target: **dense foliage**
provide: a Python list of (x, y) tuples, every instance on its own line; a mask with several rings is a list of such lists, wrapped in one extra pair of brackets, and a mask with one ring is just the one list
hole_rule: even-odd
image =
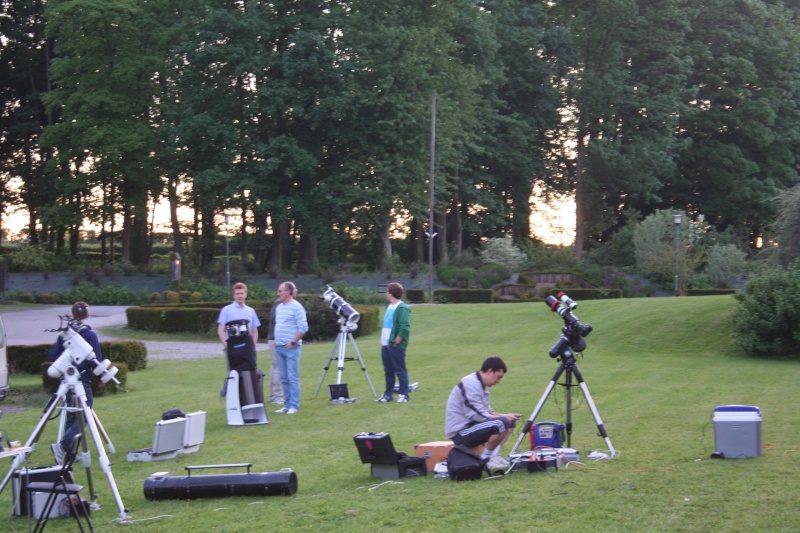
[(735, 295), (738, 304), (735, 317), (735, 329), (737, 342), (750, 355), (759, 357), (782, 358), (800, 358), (800, 262), (795, 262), (788, 270), (767, 271), (749, 281), (742, 292)]
[[(28, 241), (63, 255), (76, 255), (80, 232), (89, 222), (100, 228), (101, 262), (148, 263), (153, 247), (152, 205), (159, 198), (169, 201), (171, 242), (187, 264), (212, 265), (220, 234), (232, 235), (241, 258), (253, 257), (257, 270), (311, 272), (320, 266), (358, 261), (376, 269), (399, 254), (404, 263), (425, 262), (431, 233), (437, 263), (476, 246), (484, 239), (511, 236), (518, 247), (530, 245), (531, 194), (574, 193), (577, 206), (576, 254), (608, 240), (625, 225), (667, 208), (698, 216), (754, 247), (781, 209), (773, 199), (796, 184), (800, 139), (800, 38), (797, 3), (737, 0), (686, 3), (676, 0), (616, 0), (544, 2), (521, 0), (458, 0), (434, 4), (417, 0), (259, 1), (160, 0), (136, 3), (108, 0), (6, 0), (0, 8), (0, 208), (21, 207), (28, 211)], [(178, 207), (191, 208), (191, 223), (179, 219)], [(427, 227), (431, 207), (435, 226)]]

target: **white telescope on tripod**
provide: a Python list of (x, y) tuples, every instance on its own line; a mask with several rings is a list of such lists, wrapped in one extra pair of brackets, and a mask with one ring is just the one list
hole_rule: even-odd
[[(88, 361), (93, 367), (92, 373), (104, 383), (111, 381), (120, 384), (114, 376), (119, 369), (110, 366), (110, 360), (98, 361), (92, 346), (79, 334), (80, 321), (67, 317), (60, 317), (68, 323), (58, 329), (64, 349), (62, 353), (48, 368), (47, 373), (51, 378), (60, 378), (61, 382), (57, 390), (52, 396), (25, 446), (35, 448), (52, 413), (57, 409), (61, 409), (63, 414), (71, 411), (77, 416), (81, 435), (90, 434), (98, 453), (98, 461), (102, 470), (106, 475), (122, 521), (130, 518), (119, 493), (111, 468), (111, 463), (103, 446), (105, 442), (110, 452), (115, 453), (113, 445), (94, 411), (87, 403), (87, 397), (78, 366)], [(89, 505), (95, 509), (99, 509), (91, 475), (91, 459), (86, 438), (82, 442), (82, 461), (85, 467), (91, 500)], [(15, 470), (21, 467), (26, 458), (18, 456), (0, 485), (0, 494), (11, 478)]]
[(116, 384), (120, 383), (115, 377), (118, 371), (117, 367), (112, 367), (109, 359), (98, 361), (92, 348), (78, 332), (68, 325), (61, 333), (64, 350), (60, 356), (48, 367), (47, 373), (52, 378), (60, 378), (68, 375), (72, 372), (77, 372), (77, 366), (88, 360), (93, 366), (92, 373), (105, 384), (113, 380)]

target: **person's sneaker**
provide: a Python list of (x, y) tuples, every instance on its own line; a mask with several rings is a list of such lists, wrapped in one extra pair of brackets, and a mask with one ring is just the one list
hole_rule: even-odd
[(285, 412), (285, 414), (294, 414), (298, 412), (298, 409), (294, 408), (288, 408)]
[(400, 394), (398, 397), (397, 403), (407, 403), (409, 400), (409, 396), (404, 394)]
[(392, 401), (392, 399), (387, 397), (384, 395), (374, 401), (377, 403), (387, 403)]
[(279, 413), (283, 414), (287, 413), (289, 409), (285, 407), (282, 408), (277, 410), (276, 409), (275, 413)]
[(51, 444), (51, 449), (55, 459), (56, 465), (62, 465), (64, 461), (65, 455), (66, 453), (60, 445), (60, 443)]
[(489, 470), (503, 470), (507, 469), (510, 465), (508, 461), (503, 458), (499, 456), (492, 456), (489, 460), (486, 465)]
[(277, 398), (271, 399), (269, 403), (272, 404), (277, 404), (281, 405), (284, 404), (284, 399), (279, 397)]

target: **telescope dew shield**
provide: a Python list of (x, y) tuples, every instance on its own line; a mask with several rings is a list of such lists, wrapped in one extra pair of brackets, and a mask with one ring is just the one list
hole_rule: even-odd
[(338, 294), (334, 291), (332, 287), (328, 286), (327, 290), (322, 294), (321, 298), (328, 303), (331, 309), (346, 319), (347, 323), (356, 325), (360, 318), (360, 314)]
[[(297, 492), (298, 482), (295, 472), (290, 469), (283, 469), (277, 472), (267, 472), (253, 473), (249, 471), (251, 464), (224, 464), (222, 465), (187, 466), (190, 475), (171, 477), (168, 472), (157, 472), (145, 479), (144, 486), (144, 496), (148, 500), (215, 498), (234, 496), (291, 496)], [(191, 476), (192, 469), (225, 468), (231, 467), (247, 467), (247, 473), (199, 475)]]

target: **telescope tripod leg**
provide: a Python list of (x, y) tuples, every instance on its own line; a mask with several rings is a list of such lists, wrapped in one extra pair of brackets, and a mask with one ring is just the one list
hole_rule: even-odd
[(608, 435), (590, 392), (576, 364), (573, 371), (578, 381), (578, 383), (586, 399), (594, 418), (600, 435), (605, 441), (608, 447), (611, 457), (618, 455)]
[(344, 369), (346, 348), (347, 332), (341, 330), (337, 338), (338, 349), (337, 368), (337, 384), (342, 384), (342, 376)]
[[(45, 426), (53, 412), (60, 402), (64, 401), (65, 394), (60, 387), (57, 392), (51, 396), (49, 403), (45, 407), (43, 414), (25, 444), (26, 447), (33, 447), (34, 449), (40, 438)], [(0, 494), (2, 492), (12, 477), (14, 471), (22, 467), (23, 463), (28, 459), (22, 455), (19, 455), (13, 459), (10, 469), (0, 484)]]
[(356, 354), (369, 386), (374, 397), (378, 396), (371, 381), (362, 358), (354, 339), (354, 337), (351, 332), (347, 334)]
[(94, 419), (99, 431), (102, 436), (105, 443), (106, 443), (107, 447), (109, 453), (116, 453), (115, 448), (103, 426), (98, 417), (95, 411), (90, 407)]
[[(84, 393), (78, 397), (83, 416), (84, 421), (88, 426), (98, 453), (98, 460), (102, 469), (105, 473), (107, 478), (120, 514), (120, 518), (124, 520), (130, 518), (120, 496), (114, 477), (110, 467), (110, 461), (102, 444), (102, 439), (96, 422), (96, 418), (88, 404)], [(86, 470), (88, 479), (91, 480), (91, 465), (89, 461), (84, 464)], [(92, 504), (97, 507), (96, 499), (93, 499)], [(84, 447), (85, 455), (88, 455), (88, 450)], [(93, 498), (96, 498), (93, 493)]]
[(509, 453), (510, 455), (515, 453), (527, 434), (528, 434), (535, 420), (553, 389), (557, 383), (558, 379), (565, 369), (565, 365), (562, 362), (559, 366), (554, 376), (549, 383), (534, 410), (526, 422), (518, 439)]
[(335, 356), (338, 352), (338, 347), (340, 343), (340, 335), (339, 335), (333, 345), (329, 358), (325, 367), (324, 368), (322, 376), (315, 393), (313, 397), (316, 398), (321, 388), (326, 376), (328, 370), (329, 370), (331, 363), (335, 358)]

